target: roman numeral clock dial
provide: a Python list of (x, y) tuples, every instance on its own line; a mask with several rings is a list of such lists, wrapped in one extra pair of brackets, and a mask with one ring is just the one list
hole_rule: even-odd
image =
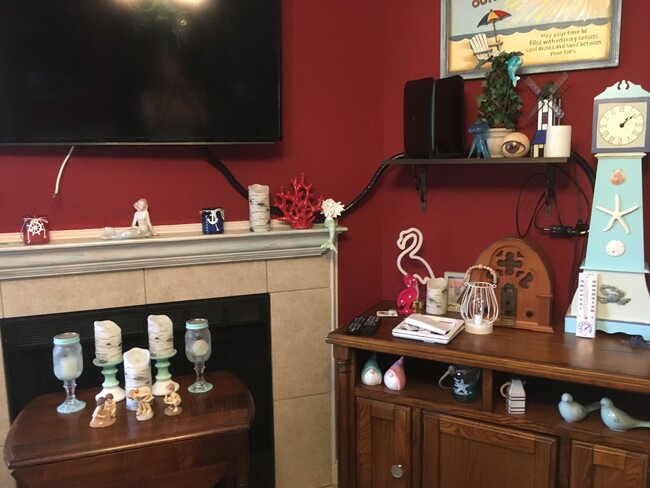
[(603, 112), (599, 122), (599, 133), (603, 140), (612, 145), (621, 146), (627, 145), (635, 141), (643, 132), (645, 125), (645, 120), (638, 108), (629, 104), (615, 105)]

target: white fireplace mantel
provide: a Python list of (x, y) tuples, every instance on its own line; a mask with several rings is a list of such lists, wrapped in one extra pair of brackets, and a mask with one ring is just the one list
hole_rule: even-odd
[[(248, 221), (226, 223), (224, 234), (202, 235), (200, 224), (189, 224), (156, 226), (157, 236), (149, 238), (117, 240), (101, 240), (102, 229), (90, 229), (51, 232), (51, 240), (48, 244), (27, 245), (23, 244), (18, 233), (0, 235), (0, 280), (5, 280), (127, 270), (196, 265), (211, 263), (250, 261), (317, 256), (327, 252), (321, 245), (328, 240), (328, 230), (322, 225), (315, 225), (310, 229), (294, 230), (287, 224), (274, 221), (270, 232), (252, 233), (248, 227)], [(336, 227), (337, 234), (348, 229), (344, 227)]]

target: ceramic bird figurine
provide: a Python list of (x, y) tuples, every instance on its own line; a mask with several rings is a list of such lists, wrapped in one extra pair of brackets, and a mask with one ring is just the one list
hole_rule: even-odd
[(578, 422), (582, 420), (590, 413), (600, 408), (600, 402), (594, 402), (585, 406), (577, 402), (573, 399), (572, 395), (568, 393), (564, 393), (561, 398), (561, 400), (558, 405), (558, 410), (566, 422)]
[(388, 369), (384, 376), (384, 383), (386, 387), (392, 390), (401, 390), (405, 388), (406, 382), (406, 378), (404, 368), (404, 357), (402, 356)]
[(609, 428), (616, 431), (624, 431), (636, 428), (650, 428), (650, 421), (642, 421), (634, 418), (614, 405), (612, 401), (608, 398), (605, 397), (600, 400), (601, 408), (601, 418), (604, 424)]
[(362, 370), (361, 379), (362, 383), (365, 385), (373, 386), (381, 384), (382, 380), (382, 374), (377, 362), (376, 353), (373, 353), (371, 357), (366, 361)]

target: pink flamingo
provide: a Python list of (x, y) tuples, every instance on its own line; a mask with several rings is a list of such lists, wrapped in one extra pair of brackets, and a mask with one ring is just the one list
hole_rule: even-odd
[(398, 312), (402, 314), (412, 313), (412, 304), (417, 299), (419, 294), (418, 289), (418, 280), (412, 275), (406, 274), (403, 281), (406, 286), (406, 288), (399, 293), (397, 299)]

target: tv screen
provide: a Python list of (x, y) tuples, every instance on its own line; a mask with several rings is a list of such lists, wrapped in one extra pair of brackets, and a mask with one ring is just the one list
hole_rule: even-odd
[(8, 0), (0, 4), (0, 144), (197, 143), (259, 143), (279, 140), (281, 136), (280, 111), (280, 0)]

